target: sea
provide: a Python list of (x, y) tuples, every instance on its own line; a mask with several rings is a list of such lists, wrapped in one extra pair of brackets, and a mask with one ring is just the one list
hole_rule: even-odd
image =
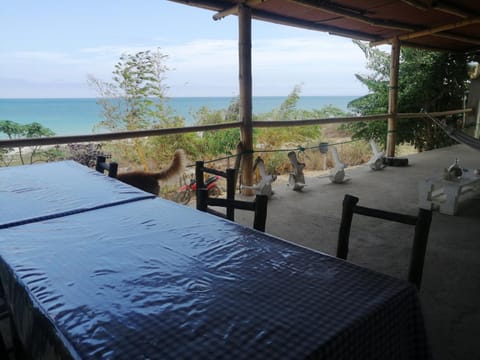
[[(0, 99), (0, 120), (8, 120), (23, 124), (37, 122), (50, 129), (57, 135), (68, 135), (91, 134), (95, 125), (102, 121), (102, 109), (95, 98), (82, 98), (36, 99), (31, 98), (27, 99)], [(171, 107), (174, 114), (182, 116), (186, 119), (186, 125), (193, 125), (195, 120), (192, 114), (203, 107), (215, 110), (227, 109), (232, 100), (232, 97), (172, 97), (167, 100), (167, 105)], [(305, 110), (315, 110), (331, 105), (343, 110), (347, 110), (347, 103), (360, 96), (302, 96), (297, 103), (297, 108)], [(287, 97), (275, 96), (259, 96), (253, 98), (252, 110), (255, 115), (266, 113), (280, 106)], [(0, 138), (7, 138), (4, 134), (0, 133)]]

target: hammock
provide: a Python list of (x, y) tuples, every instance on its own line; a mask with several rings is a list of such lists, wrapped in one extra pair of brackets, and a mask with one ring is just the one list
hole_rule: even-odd
[(462, 143), (475, 149), (480, 151), (480, 140), (463, 132), (456, 129), (451, 126), (446, 125), (445, 123), (435, 118), (429, 114), (425, 112), (426, 116), (434, 122), (438, 126), (451, 138), (460, 143)]

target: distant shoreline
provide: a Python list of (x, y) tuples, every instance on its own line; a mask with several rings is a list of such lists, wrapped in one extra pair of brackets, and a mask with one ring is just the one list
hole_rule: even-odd
[[(5, 100), (96, 100), (100, 98), (96, 97), (0, 97), (0, 101)], [(165, 98), (166, 100), (173, 99), (208, 99), (213, 98), (232, 99), (238, 96), (166, 96)], [(333, 98), (354, 97), (352, 98), (361, 97), (367, 94), (360, 94), (358, 95), (352, 94), (348, 95), (302, 95), (301, 98)], [(266, 95), (264, 96), (260, 95), (258, 96), (253, 96), (253, 98), (280, 98), (284, 99), (288, 96), (276, 95)]]
[[(76, 135), (93, 133), (93, 127), (103, 120), (102, 109), (97, 103), (97, 98), (15, 98), (9, 99), (1, 98), (0, 103), (0, 120), (10, 120), (22, 124), (37, 122), (52, 130), (58, 135)], [(166, 103), (173, 109), (173, 114), (184, 117), (187, 125), (191, 125), (195, 122), (193, 114), (201, 108), (206, 107), (211, 110), (227, 109), (234, 97), (168, 97)], [(300, 96), (296, 108), (311, 111), (330, 105), (347, 111), (347, 104), (359, 96)], [(278, 108), (288, 96), (254, 96), (253, 101), (253, 113), (258, 115)]]

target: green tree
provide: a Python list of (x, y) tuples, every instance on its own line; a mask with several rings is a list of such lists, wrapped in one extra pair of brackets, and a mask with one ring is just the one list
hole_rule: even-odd
[[(430, 112), (461, 108), (463, 98), (467, 85), (467, 67), (468, 57), (461, 54), (428, 51), (410, 48), (402, 48), (399, 67), (398, 106), (398, 112), (416, 112), (425, 111)], [(367, 60), (367, 67), (371, 72), (366, 75), (356, 74), (357, 79), (368, 88), (370, 93), (353, 101), (349, 104), (349, 109), (358, 114), (364, 115), (383, 114), (388, 112), (388, 98), (390, 63), (390, 54), (376, 48), (371, 48), (362, 42), (355, 42), (363, 51)], [(397, 123), (397, 144), (404, 143), (410, 143), (421, 151), (444, 146), (452, 142), (443, 132), (429, 120), (416, 119), (400, 119)], [(353, 132), (353, 138), (374, 139), (385, 146), (387, 135), (387, 121), (382, 121), (352, 123), (345, 126)], [(456, 121), (455, 117), (452, 122)]]
[[(8, 120), (0, 120), (0, 132), (5, 134), (10, 139), (44, 137), (52, 136), (56, 134), (50, 129), (45, 127), (37, 122), (22, 125), (16, 122)], [(47, 159), (51, 158), (51, 154), (53, 150), (42, 150), (42, 146), (31, 146), (28, 155), (29, 163), (32, 163), (38, 160)], [(10, 151), (15, 150), (12, 148), (7, 149), (3, 149), (1, 159), (4, 165), (8, 166), (11, 162), (6, 160), (5, 155)], [(18, 147), (18, 155), (22, 165), (26, 163), (25, 154), (22, 147)]]
[[(158, 50), (154, 51), (142, 51), (135, 54), (123, 54), (112, 73), (112, 81), (106, 82), (89, 75), (89, 83), (96, 89), (100, 96), (98, 103), (102, 106), (104, 119), (98, 124), (97, 129), (107, 129), (111, 131), (130, 131), (142, 129), (153, 129), (185, 126), (185, 121), (182, 117), (174, 116), (171, 109), (166, 102), (166, 96), (165, 75), (168, 70), (164, 63), (167, 57)], [(166, 157), (171, 158), (175, 149), (181, 147), (187, 149), (191, 143), (192, 136), (185, 135), (177, 136), (162, 136), (161, 138), (135, 139), (130, 143), (116, 144), (115, 150), (119, 152), (118, 156), (142, 164), (146, 168), (148, 159), (154, 159), (157, 163), (147, 165), (159, 166), (158, 162), (164, 161)], [(112, 154), (116, 153), (112, 148)]]
[[(255, 142), (265, 149), (274, 149), (282, 146), (286, 144), (299, 143), (314, 139), (320, 138), (321, 134), (321, 129), (319, 125), (314, 125), (310, 126), (304, 126), (273, 128), (260, 128), (255, 134)], [(300, 98), (301, 87), (297, 85), (278, 108), (258, 116), (257, 120), (268, 121), (297, 120), (316, 117), (318, 113), (297, 109), (298, 102)]]
[[(200, 151), (208, 156), (213, 157), (226, 154), (231, 155), (236, 149), (237, 145), (240, 141), (240, 131), (237, 127), (230, 129), (226, 129), (203, 132), (201, 135), (201, 140)], [(200, 125), (204, 125), (217, 124), (225, 122), (232, 122), (239, 121), (239, 97), (232, 99), (227, 109), (217, 110), (211, 110), (206, 107), (201, 108), (193, 114), (197, 124)]]
[(96, 127), (107, 129), (111, 131), (126, 131), (151, 128), (154, 123), (168, 123), (168, 109), (165, 103), (165, 96), (166, 88), (164, 84), (165, 74), (168, 69), (164, 64), (166, 57), (159, 50), (153, 51), (148, 50), (132, 54), (123, 54), (114, 68), (112, 82), (106, 82), (89, 75), (89, 83), (96, 89), (100, 96), (98, 102), (102, 106), (104, 118)]

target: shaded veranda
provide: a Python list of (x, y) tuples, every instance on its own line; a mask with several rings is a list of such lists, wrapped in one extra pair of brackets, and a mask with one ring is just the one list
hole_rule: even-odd
[[(305, 175), (307, 186), (300, 192), (293, 191), (284, 183), (273, 184), (275, 193), (269, 202), (266, 231), (289, 241), (335, 256), (338, 233), (342, 209), (342, 200), (346, 193), (359, 197), (361, 205), (414, 215), (418, 212), (418, 182), (442, 171), (458, 157), (462, 167), (473, 170), (479, 167), (479, 152), (463, 145), (455, 145), (450, 147), (409, 155), (409, 167), (388, 167), (380, 171), (372, 171), (367, 165), (347, 169), (347, 174), (352, 180), (343, 184), (333, 184), (325, 177)], [(480, 261), (477, 256), (480, 250), (480, 197), (470, 194), (461, 202), (457, 216), (445, 215), (434, 211), (428, 242), (420, 294), (429, 336), (435, 359), (480, 359), (480, 352), (477, 343), (480, 326)], [(413, 228), (405, 225), (354, 215), (350, 240), (349, 261), (397, 277), (406, 278), (413, 233)], [(235, 219), (251, 227), (251, 213), (239, 212)]]

